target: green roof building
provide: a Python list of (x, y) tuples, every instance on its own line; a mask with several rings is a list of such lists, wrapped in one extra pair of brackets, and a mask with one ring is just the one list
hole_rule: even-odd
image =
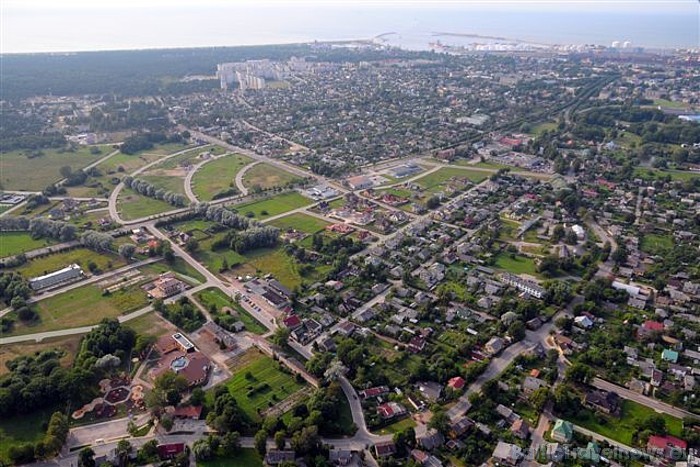
[(558, 418), (551, 432), (551, 436), (554, 440), (565, 443), (570, 442), (573, 436), (573, 425), (569, 422)]
[(662, 360), (669, 361), (667, 362), (677, 363), (678, 358), (679, 356), (678, 352), (670, 349), (664, 349), (661, 356)]

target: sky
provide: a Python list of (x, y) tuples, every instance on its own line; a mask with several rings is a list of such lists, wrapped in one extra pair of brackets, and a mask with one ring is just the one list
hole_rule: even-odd
[[(635, 18), (657, 16), (667, 23), (655, 33), (668, 35), (668, 45), (700, 46), (697, 39), (700, 28), (700, 2), (696, 0), (392, 0), (89, 0), (0, 0), (0, 53), (49, 52), (143, 48), (226, 46), (323, 40), (370, 38), (382, 33), (402, 29), (443, 31), (450, 27), (451, 32), (483, 32), (477, 28), (492, 18), (503, 19), (499, 24), (490, 25), (489, 31), (506, 35), (509, 31), (522, 29), (515, 14), (556, 14), (576, 27), (576, 15), (631, 15)], [(598, 36), (599, 42), (607, 41), (616, 25), (587, 19), (591, 24), (590, 43)], [(581, 31), (574, 34), (553, 39), (586, 41), (586, 29), (580, 25)], [(469, 21), (469, 12), (485, 12), (492, 15), (484, 21)], [(654, 26), (652, 21), (645, 37), (663, 44), (652, 37)], [(533, 35), (542, 34), (540, 25), (533, 24)], [(609, 34), (601, 35), (596, 29), (607, 28)], [(550, 22), (542, 25), (556, 29), (557, 25)], [(631, 17), (620, 24), (637, 21)], [(458, 23), (459, 15), (464, 15), (465, 20)], [(675, 31), (679, 31), (678, 38), (672, 37)]]

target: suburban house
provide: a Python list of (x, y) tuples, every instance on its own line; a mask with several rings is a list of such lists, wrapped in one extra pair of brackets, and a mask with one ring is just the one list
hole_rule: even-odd
[(551, 435), (552, 439), (564, 443), (570, 442), (573, 436), (573, 427), (571, 423), (567, 421), (561, 419), (557, 419), (553, 428), (552, 427)]

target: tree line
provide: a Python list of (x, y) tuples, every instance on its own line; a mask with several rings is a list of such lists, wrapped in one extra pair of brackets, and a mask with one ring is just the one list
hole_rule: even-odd
[(120, 147), (120, 151), (125, 154), (132, 155), (140, 151), (151, 149), (157, 144), (176, 143), (185, 143), (185, 137), (179, 133), (175, 133), (170, 136), (161, 132), (142, 132), (130, 136), (125, 139)]
[(184, 195), (172, 192), (155, 186), (149, 182), (138, 178), (134, 178), (130, 176), (125, 176), (122, 180), (125, 185), (140, 194), (148, 197), (160, 200), (177, 207), (185, 207), (187, 200)]

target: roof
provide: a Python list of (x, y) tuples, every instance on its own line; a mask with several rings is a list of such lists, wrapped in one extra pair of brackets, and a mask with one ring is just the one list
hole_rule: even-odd
[(664, 349), (662, 352), (662, 359), (669, 361), (671, 361), (675, 363), (678, 359), (679, 354), (677, 353), (679, 352), (669, 349)]
[(448, 381), (448, 387), (455, 389), (461, 389), (465, 386), (466, 382), (461, 376), (457, 376), (452, 378)]
[(568, 438), (572, 437), (573, 432), (573, 428), (571, 423), (562, 419), (558, 419), (555, 424), (552, 430), (553, 433), (559, 433)]
[(201, 417), (202, 410), (202, 406), (193, 406), (184, 406), (176, 407), (173, 413), (175, 417), (198, 419)]
[(164, 458), (173, 457), (185, 451), (185, 443), (171, 443), (169, 444), (163, 444), (157, 446), (159, 457)]
[(682, 449), (687, 449), (688, 444), (685, 440), (669, 435), (662, 436), (658, 435), (650, 435), (647, 445), (656, 448), (660, 449), (664, 449), (668, 447), (672, 447)]
[(646, 330), (651, 331), (663, 331), (664, 327), (663, 323), (655, 321), (649, 320), (648, 320), (643, 323), (642, 327)]

